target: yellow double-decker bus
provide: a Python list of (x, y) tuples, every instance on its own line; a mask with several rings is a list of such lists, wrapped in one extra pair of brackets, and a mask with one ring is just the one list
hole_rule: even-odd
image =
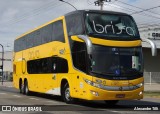
[(13, 80), (14, 86), (22, 93), (27, 95), (31, 92), (37, 92), (55, 95), (60, 95), (66, 103), (70, 103), (74, 101), (75, 98), (89, 100), (104, 100), (108, 104), (116, 104), (119, 100), (136, 99), (143, 99), (144, 82), (143, 73), (143, 60), (141, 42), (140, 36), (135, 22), (130, 15), (123, 13), (106, 11), (88, 10), (78, 10), (60, 17), (45, 24), (33, 30), (22, 35), (15, 40), (14, 45), (14, 52), (13, 69), (14, 67)]

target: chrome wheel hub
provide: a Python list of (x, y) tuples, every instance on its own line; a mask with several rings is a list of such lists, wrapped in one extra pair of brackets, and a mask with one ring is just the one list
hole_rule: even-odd
[(70, 100), (70, 91), (68, 87), (65, 91), (65, 96), (66, 100)]

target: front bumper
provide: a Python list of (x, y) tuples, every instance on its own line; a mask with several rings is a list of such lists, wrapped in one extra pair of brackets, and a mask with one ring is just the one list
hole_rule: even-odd
[(91, 87), (88, 92), (89, 93), (86, 99), (89, 100), (128, 100), (139, 99), (143, 99), (143, 96), (144, 86), (143, 86), (139, 88), (134, 90), (128, 91), (109, 91), (100, 89), (95, 87)]

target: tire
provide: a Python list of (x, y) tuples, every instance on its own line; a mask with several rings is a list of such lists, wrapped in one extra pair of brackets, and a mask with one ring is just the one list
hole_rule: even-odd
[(26, 95), (30, 95), (30, 92), (28, 87), (28, 83), (29, 82), (25, 81), (24, 86), (24, 94)]
[(116, 105), (119, 101), (120, 100), (105, 100), (106, 105), (111, 106), (112, 106)]
[(72, 98), (71, 98), (70, 94), (70, 90), (69, 85), (70, 84), (66, 83), (62, 90), (62, 97), (63, 101), (67, 103), (68, 104), (73, 103), (74, 99)]
[(19, 81), (19, 91), (21, 94), (24, 93), (24, 86), (21, 81), (20, 83)]

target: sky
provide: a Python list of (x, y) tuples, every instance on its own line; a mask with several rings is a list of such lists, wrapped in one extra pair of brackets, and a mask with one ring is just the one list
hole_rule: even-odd
[[(4, 47), (5, 51), (11, 51), (13, 50), (14, 40), (19, 36), (24, 33), (41, 25), (58, 17), (67, 13), (75, 10), (74, 8), (67, 4), (59, 1), (60, 0), (0, 0), (0, 42)], [(152, 27), (157, 27), (160, 23), (160, 0), (111, 0), (111, 2), (105, 2), (104, 6), (104, 10), (108, 10), (122, 12), (127, 13), (132, 15), (136, 22), (140, 30), (146, 28)], [(97, 0), (64, 0), (75, 6), (78, 10), (87, 9), (94, 9), (99, 10), (100, 8), (101, 7), (95, 6), (94, 2)], [(142, 12), (141, 11), (145, 9), (150, 9), (148, 8), (152, 8), (151, 10), (147, 10)], [(0, 50), (1, 52), (1, 47)]]

